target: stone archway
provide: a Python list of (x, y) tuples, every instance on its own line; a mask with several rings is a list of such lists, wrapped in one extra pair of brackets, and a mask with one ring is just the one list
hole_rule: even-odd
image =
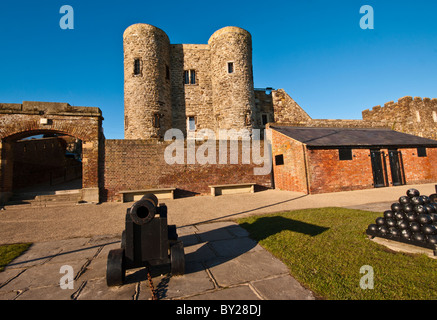
[(13, 157), (12, 152), (12, 143), (26, 136), (48, 133), (55, 133), (68, 135), (82, 140), (82, 200), (89, 202), (99, 202), (99, 158), (100, 142), (103, 138), (102, 127), (103, 116), (100, 109), (93, 107), (73, 107), (66, 103), (34, 102), (23, 102), (23, 104), (0, 104), (0, 151), (1, 155), (0, 166), (0, 202), (5, 202), (12, 194)]

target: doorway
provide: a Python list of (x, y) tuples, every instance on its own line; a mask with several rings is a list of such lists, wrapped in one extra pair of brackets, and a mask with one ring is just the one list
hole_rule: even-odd
[(395, 149), (388, 151), (389, 155), (389, 160), (391, 172), (391, 174), (393, 186), (396, 186), (405, 185), (405, 181), (403, 173), (402, 155), (400, 151), (399, 151)]
[(379, 150), (370, 150), (371, 161), (373, 176), (374, 182), (374, 186), (375, 188), (384, 187), (387, 185), (386, 184), (384, 176), (383, 163), (382, 159), (383, 153)]

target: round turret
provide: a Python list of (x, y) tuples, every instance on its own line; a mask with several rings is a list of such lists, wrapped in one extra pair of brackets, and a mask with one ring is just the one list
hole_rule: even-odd
[(125, 127), (125, 139), (140, 139), (159, 138), (163, 136), (166, 130), (170, 129), (172, 124), (171, 97), (170, 68), (170, 42), (168, 37), (165, 32), (158, 28), (147, 24), (135, 24), (126, 29), (123, 36), (124, 44), (124, 65)]
[(218, 127), (224, 129), (252, 129), (252, 113), (255, 107), (252, 62), (252, 41), (250, 33), (243, 29), (236, 27), (225, 27), (215, 32), (210, 38), (208, 42), (211, 52), (211, 75), (213, 98), (214, 112)]

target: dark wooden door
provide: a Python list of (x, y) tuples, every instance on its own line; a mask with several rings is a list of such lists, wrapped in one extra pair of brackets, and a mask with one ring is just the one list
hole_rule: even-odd
[(374, 181), (374, 187), (376, 188), (381, 187), (385, 187), (386, 186), (384, 177), (384, 173), (382, 159), (382, 153), (378, 150), (371, 150), (370, 152), (373, 175)]
[(392, 180), (394, 186), (397, 186), (405, 184), (402, 173), (403, 171), (402, 165), (400, 159), (401, 155), (399, 151), (395, 150), (389, 150), (389, 160), (391, 172)]

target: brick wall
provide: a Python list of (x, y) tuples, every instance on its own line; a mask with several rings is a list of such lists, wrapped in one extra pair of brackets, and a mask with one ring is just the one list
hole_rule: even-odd
[[(275, 189), (299, 192), (307, 192), (306, 174), (304, 152), (304, 145), (300, 142), (294, 140), (272, 129), (272, 152), (274, 169), (273, 167)], [(282, 165), (277, 165), (275, 162), (275, 157), (282, 155), (285, 163)]]
[[(263, 187), (271, 188), (271, 174), (256, 177), (253, 173), (254, 164), (242, 164), (240, 155), (239, 164), (195, 164), (167, 164), (164, 159), (164, 152), (171, 142), (161, 142), (153, 140), (105, 140), (105, 154), (101, 166), (102, 173), (101, 180), (101, 195), (103, 201), (113, 201), (122, 200), (118, 192), (124, 190), (136, 190), (140, 189), (173, 187), (178, 188), (177, 196), (204, 194), (210, 194), (209, 185), (244, 183), (254, 182)], [(230, 149), (228, 145), (228, 163)], [(187, 153), (186, 141), (184, 152)], [(218, 163), (218, 147), (216, 153)], [(197, 143), (196, 150), (201, 146)], [(263, 144), (260, 151), (263, 152)]]
[(427, 157), (418, 157), (417, 149), (401, 149), (403, 162), (404, 166), (405, 176), (407, 184), (416, 184), (437, 182), (437, 148), (427, 148)]
[(352, 149), (353, 160), (349, 160), (339, 161), (339, 149), (324, 149), (322, 150), (308, 150), (307, 154), (309, 166), (310, 186), (310, 193), (312, 194), (353, 190), (373, 188), (373, 177), (370, 156), (369, 158), (370, 151), (367, 149)]

